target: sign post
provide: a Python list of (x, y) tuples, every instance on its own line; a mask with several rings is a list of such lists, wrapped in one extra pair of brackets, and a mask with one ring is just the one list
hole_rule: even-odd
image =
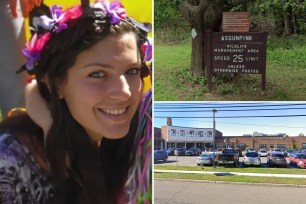
[(207, 32), (207, 40), (208, 44), (207, 48), (208, 64), (207, 70), (208, 84), (208, 89), (211, 90), (212, 86), (211, 81), (212, 75), (220, 73), (248, 74), (262, 74), (261, 83), (262, 90), (265, 90), (266, 70), (266, 56), (267, 34), (266, 32), (261, 32), (257, 33), (253, 32)]

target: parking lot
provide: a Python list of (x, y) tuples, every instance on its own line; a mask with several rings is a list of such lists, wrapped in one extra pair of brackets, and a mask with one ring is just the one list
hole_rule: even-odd
[[(197, 166), (197, 156), (169, 156), (167, 162), (159, 161), (154, 162), (154, 165), (169, 165), (188, 166)], [(267, 158), (265, 157), (261, 157), (261, 167), (266, 168), (268, 168), (267, 162)], [(289, 164), (289, 159), (287, 156), (286, 161), (287, 159), (288, 168), (296, 168), (298, 167)], [(240, 163), (239, 167), (245, 167), (242, 165), (243, 159), (243, 157), (239, 157), (239, 163)]]

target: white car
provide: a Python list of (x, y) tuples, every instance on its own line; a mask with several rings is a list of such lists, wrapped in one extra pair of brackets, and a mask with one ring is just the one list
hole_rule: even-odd
[(249, 150), (248, 148), (246, 152), (256, 152), (256, 150), (252, 148), (249, 148)]
[(267, 157), (268, 153), (265, 149), (260, 149), (258, 153), (260, 157)]

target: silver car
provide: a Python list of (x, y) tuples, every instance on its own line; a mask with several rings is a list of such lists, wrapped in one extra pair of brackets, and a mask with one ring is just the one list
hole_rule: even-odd
[(244, 156), (244, 157), (243, 161), (244, 165), (255, 165), (260, 166), (261, 164), (261, 162), (259, 154), (256, 152), (247, 152)]
[(204, 154), (200, 154), (197, 158), (197, 164), (198, 166), (209, 165), (213, 165), (214, 158), (214, 154), (210, 153), (202, 153)]

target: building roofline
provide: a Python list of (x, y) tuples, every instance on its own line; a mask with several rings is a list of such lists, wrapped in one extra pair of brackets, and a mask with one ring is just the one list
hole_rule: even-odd
[[(176, 127), (181, 128), (185, 128), (198, 129), (214, 129), (212, 128), (202, 128), (190, 127), (176, 126), (172, 125), (171, 127)], [(164, 125), (161, 127), (168, 126), (170, 127), (169, 125)], [(218, 131), (220, 130), (215, 129)]]

